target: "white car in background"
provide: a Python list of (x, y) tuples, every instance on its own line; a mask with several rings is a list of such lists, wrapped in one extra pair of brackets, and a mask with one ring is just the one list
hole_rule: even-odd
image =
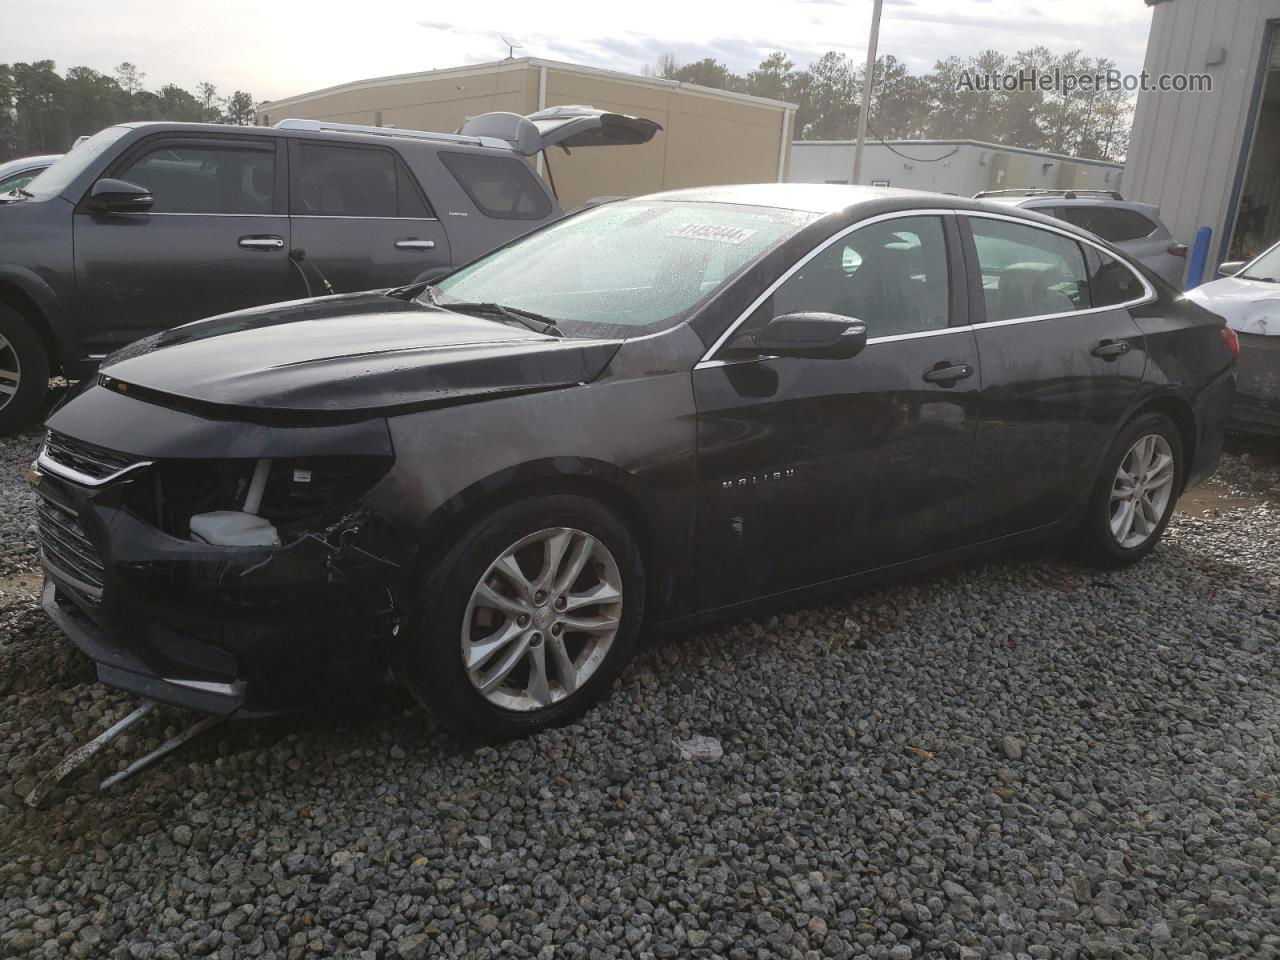
[(1219, 278), (1189, 291), (1186, 297), (1222, 317), (1238, 336), (1241, 350), (1238, 366), (1237, 392), (1232, 417), (1233, 425), (1245, 430), (1280, 435), (1280, 244), (1276, 244), (1252, 261), (1223, 263), (1218, 270)]

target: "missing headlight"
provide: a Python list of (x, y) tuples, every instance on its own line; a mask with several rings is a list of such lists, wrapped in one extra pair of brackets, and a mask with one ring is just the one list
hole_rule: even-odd
[[(393, 458), (378, 456), (322, 456), (301, 458), (279, 458), (272, 461), (255, 513), (275, 526), (282, 540), (326, 526), (349, 513), (388, 471)], [(158, 461), (154, 466), (155, 488), (145, 496), (149, 503), (134, 502), (134, 509), (173, 537), (191, 539), (191, 517), (223, 511), (244, 511), (258, 459), (178, 460)]]

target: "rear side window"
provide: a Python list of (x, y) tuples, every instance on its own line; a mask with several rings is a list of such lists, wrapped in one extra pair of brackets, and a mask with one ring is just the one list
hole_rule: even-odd
[(980, 269), (988, 322), (1070, 313), (1091, 307), (1089, 281), (1082, 248), (1073, 239), (1046, 230), (1005, 221), (971, 217), (970, 221)]
[(309, 143), (297, 144), (292, 181), (291, 212), (296, 215), (383, 218), (428, 218), (431, 214), (410, 174), (392, 152), (384, 149)]
[(552, 209), (550, 201), (527, 164), (518, 159), (505, 157), (442, 151), (438, 155), (443, 163), (482, 213), (491, 218), (504, 219), (540, 219), (549, 215)]
[(153, 213), (242, 214), (269, 214), (274, 210), (275, 152), (273, 148), (255, 149), (249, 147), (186, 145), (176, 143), (147, 151), (117, 175), (119, 179), (147, 188), (154, 198)]
[(1144, 286), (1133, 270), (1117, 259), (1099, 250), (1089, 250), (1090, 287), (1094, 306), (1098, 307), (1113, 306), (1131, 302), (1142, 298), (1146, 293)]

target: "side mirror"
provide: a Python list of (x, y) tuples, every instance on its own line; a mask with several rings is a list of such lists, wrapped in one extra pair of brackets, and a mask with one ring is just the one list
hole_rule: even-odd
[(1247, 265), (1247, 261), (1228, 261), (1220, 264), (1216, 273), (1221, 277), (1233, 276), (1241, 272)]
[(154, 203), (154, 198), (148, 188), (124, 181), (112, 179), (101, 179), (95, 183), (90, 192), (88, 205), (93, 211), (114, 214), (144, 213), (150, 210)]
[(859, 354), (866, 347), (867, 335), (865, 323), (854, 318), (830, 313), (804, 312), (777, 316), (762, 328), (750, 334), (746, 334), (730, 343), (730, 349), (736, 354), (748, 352), (752, 354), (812, 359), (849, 359)]

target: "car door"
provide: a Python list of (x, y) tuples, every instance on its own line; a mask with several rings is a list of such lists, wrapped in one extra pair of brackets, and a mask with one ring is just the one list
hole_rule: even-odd
[[(319, 275), (336, 294), (403, 285), (445, 274), (450, 268), (449, 241), (423, 190), (394, 149), (375, 145), (294, 140), (290, 141), (290, 212), (295, 251), (309, 266), (307, 275)], [(318, 294), (326, 291), (314, 288), (308, 292)]]
[(77, 313), (88, 354), (102, 354), (151, 332), (221, 313), (287, 299), (292, 291), (288, 254), (290, 235), (285, 199), (283, 156), (279, 156), (275, 137), (171, 135), (144, 139), (108, 168), (102, 177), (123, 180), (148, 189), (155, 201), (148, 212), (110, 214), (93, 210), (86, 193), (73, 218)]
[[(836, 234), (765, 292), (694, 371), (699, 460), (698, 529), (704, 607), (713, 608), (890, 564), (956, 546), (963, 520), (978, 402), (977, 354), (962, 288), (958, 232), (949, 212), (923, 212), (872, 219)], [(817, 311), (856, 317), (868, 325), (868, 346), (849, 360), (816, 360), (765, 356), (742, 360), (724, 358), (725, 344), (785, 313)]]
[(970, 304), (981, 367), (981, 404), (974, 455), (974, 481), (967, 514), (976, 539), (987, 539), (1031, 529), (1059, 520), (1091, 486), (1098, 462), (1141, 383), (1146, 365), (1145, 338), (1127, 309), (1155, 294), (1138, 274), (1103, 250), (1068, 233), (991, 214), (961, 216), (967, 258), (975, 273)]

